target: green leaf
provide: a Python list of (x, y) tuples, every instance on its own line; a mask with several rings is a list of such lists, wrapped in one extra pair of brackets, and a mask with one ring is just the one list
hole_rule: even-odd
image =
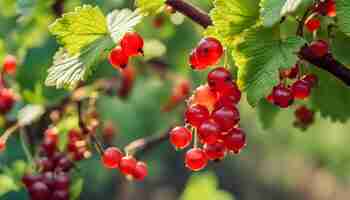
[(71, 88), (75, 87), (80, 81), (85, 81), (90, 74), (92, 73), (96, 66), (95, 65), (104, 52), (105, 51), (113, 48), (114, 44), (109, 37), (104, 37), (99, 39), (83, 49), (81, 52), (74, 56), (70, 56), (65, 49), (60, 49), (54, 57), (54, 61), (52, 66), (48, 70), (48, 75), (45, 82), (46, 86), (56, 86), (56, 88), (68, 87)]
[(165, 0), (151, 0), (153, 1), (145, 0), (136, 0), (135, 5), (136, 3), (136, 8), (137, 6), (140, 10), (142, 14), (149, 15), (154, 15), (160, 12), (163, 8), (165, 4)]
[(350, 49), (350, 37), (339, 31), (337, 31), (334, 38), (333, 38), (331, 47), (333, 56), (342, 63), (346, 65), (350, 66), (350, 59), (349, 55)]
[(338, 25), (339, 29), (343, 32), (349, 36), (350, 36), (350, 1), (346, 0), (336, 0), (337, 17)]
[(14, 191), (18, 191), (20, 189), (18, 185), (17, 185), (15, 181), (12, 177), (5, 175), (0, 175), (0, 196), (2, 196), (8, 193), (9, 192)]
[(191, 177), (186, 186), (186, 188), (183, 194), (181, 195), (180, 200), (192, 200), (196, 199), (205, 200), (232, 200), (234, 199), (230, 193), (218, 189), (218, 181), (215, 175), (211, 173), (206, 173), (208, 174), (195, 175)]
[(301, 46), (305, 44), (304, 39), (297, 37), (289, 37), (285, 39), (281, 39), (280, 37), (274, 37), (275, 34), (274, 29), (268, 28), (255, 27), (249, 30), (245, 33), (235, 49), (233, 55), (239, 70), (238, 73), (238, 83), (241, 89), (246, 90), (247, 94), (247, 98), (250, 105), (256, 106), (261, 98), (265, 97), (279, 81), (279, 68), (288, 68), (294, 65), (297, 60), (297, 53)]
[(70, 200), (74, 200), (78, 199), (83, 189), (83, 184), (84, 182), (82, 178), (77, 178), (79, 179), (76, 179), (70, 188)]
[(257, 106), (257, 111), (259, 119), (263, 129), (267, 129), (271, 128), (280, 110), (278, 107), (268, 102), (268, 101), (264, 99), (262, 100), (261, 100)]
[(347, 121), (350, 117), (350, 109), (349, 105), (350, 99), (350, 92), (349, 88), (344, 83), (328, 73), (322, 70), (312, 66), (313, 72), (317, 74), (319, 81), (318, 85), (312, 92), (311, 101), (311, 105), (314, 110), (320, 112), (322, 117), (330, 118), (330, 120), (343, 122)]
[(286, 0), (262, 0), (260, 4), (261, 10), (260, 8), (260, 13), (263, 25), (267, 27), (271, 27), (281, 19), (281, 11), (283, 7), (286, 2)]
[[(214, 32), (220, 35), (219, 39), (222, 38), (224, 45), (228, 47), (232, 47), (235, 41), (240, 34), (246, 29), (250, 27), (256, 23), (259, 17), (259, 0), (214, 0), (214, 7), (210, 13), (211, 19), (213, 20), (214, 28), (209, 28), (209, 32), (205, 35), (210, 35)], [(214, 29), (215, 31), (211, 30)]]
[(105, 17), (102, 12), (98, 7), (93, 7), (89, 5), (85, 5), (82, 7), (77, 7), (74, 12), (70, 12), (63, 15), (62, 18), (57, 19), (49, 28), (51, 33), (56, 37), (59, 43), (63, 45), (69, 55), (73, 56), (78, 54), (87, 46), (98, 39), (108, 34), (107, 23)]

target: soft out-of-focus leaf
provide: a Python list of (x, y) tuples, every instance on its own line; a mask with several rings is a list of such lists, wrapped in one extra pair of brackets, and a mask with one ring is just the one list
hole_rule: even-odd
[(162, 56), (166, 53), (167, 49), (167, 48), (161, 41), (154, 39), (150, 39), (152, 40), (146, 40), (144, 46), (143, 51), (144, 49), (144, 57), (146, 60), (154, 58), (157, 58)]
[(257, 106), (257, 111), (259, 119), (263, 129), (267, 129), (271, 128), (274, 122), (276, 117), (280, 110), (278, 107), (268, 102), (268, 101), (264, 99), (262, 100), (261, 100)]
[(158, 13), (162, 10), (165, 5), (165, 3), (164, 5), (165, 0), (151, 0), (153, 1), (147, 0), (136, 0), (135, 3), (137, 7), (142, 11), (140, 12), (146, 15), (153, 15)]
[(349, 13), (350, 7), (350, 1), (346, 0), (337, 0), (335, 1), (336, 5), (338, 26), (339, 30), (340, 30), (349, 36), (350, 36), (350, 11)]
[(0, 175), (0, 196), (2, 196), (8, 193), (9, 192), (14, 191), (18, 191), (20, 188), (15, 182), (13, 178), (9, 176), (5, 175)]
[(349, 54), (350, 50), (350, 35), (346, 35), (343, 33), (339, 31), (337, 31), (334, 38), (332, 39), (331, 50), (334, 57), (341, 62), (346, 65), (350, 67), (350, 58)]
[(71, 185), (70, 188), (70, 200), (74, 200), (79, 199), (79, 197), (83, 189), (84, 180), (81, 178), (76, 179)]
[(44, 107), (41, 105), (29, 105), (31, 104), (27, 105), (20, 110), (19, 110), (17, 118), (18, 124), (23, 127), (29, 125), (39, 119), (44, 113)]

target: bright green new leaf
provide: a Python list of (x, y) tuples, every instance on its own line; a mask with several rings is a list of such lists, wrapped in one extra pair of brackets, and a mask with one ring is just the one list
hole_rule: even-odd
[(343, 32), (349, 36), (350, 36), (350, 1), (346, 0), (336, 0), (336, 4), (338, 24), (339, 29)]
[(145, 15), (154, 15), (160, 12), (163, 8), (165, 4), (164, 5), (165, 0), (151, 0), (153, 1), (147, 0), (136, 0), (135, 5), (136, 3), (136, 7), (140, 9), (141, 13)]
[(8, 193), (9, 192), (13, 191), (17, 191), (19, 190), (19, 186), (18, 186), (13, 178), (9, 176), (5, 175), (0, 175), (0, 196), (2, 196)]
[[(224, 45), (227, 46), (232, 47), (234, 42), (239, 35), (246, 29), (257, 23), (259, 16), (259, 0), (214, 0), (214, 7), (210, 13), (210, 15), (214, 25), (215, 33), (220, 35), (219, 39), (222, 38), (222, 42), (224, 42)], [(210, 35), (214, 32), (212, 30), (205, 35)], [(213, 29), (212, 27), (208, 30)]]
[(208, 174), (195, 175), (191, 177), (186, 186), (186, 188), (183, 194), (181, 195), (180, 200), (192, 200), (196, 199), (205, 200), (232, 200), (234, 199), (231, 194), (222, 190), (218, 189), (218, 181), (215, 175), (211, 173), (206, 173)]
[(342, 63), (350, 67), (350, 58), (349, 54), (350, 50), (350, 37), (339, 31), (337, 31), (334, 38), (332, 39), (331, 50), (332, 53), (334, 57)]
[(296, 64), (297, 58), (297, 53), (299, 50), (305, 43), (304, 39), (297, 37), (291, 37), (284, 39), (278, 37), (274, 37), (274, 29), (268, 28), (255, 27), (249, 30), (245, 33), (235, 49), (233, 55), (239, 69), (238, 74), (238, 83), (241, 89), (246, 90), (247, 94), (247, 98), (250, 105), (255, 106), (257, 105), (261, 98), (266, 97), (275, 85), (277, 85), (279, 81), (279, 68), (289, 68)]
[(49, 28), (51, 33), (56, 37), (59, 43), (63, 45), (67, 52), (71, 56), (75, 56), (81, 52), (83, 48), (87, 46), (98, 39), (108, 34), (107, 21), (101, 10), (97, 7), (93, 7), (89, 5), (85, 5), (82, 7), (77, 7), (74, 12), (70, 12), (65, 14), (60, 18), (53, 23)]

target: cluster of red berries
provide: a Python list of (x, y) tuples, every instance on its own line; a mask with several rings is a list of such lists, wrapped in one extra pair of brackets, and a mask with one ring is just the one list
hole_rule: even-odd
[(184, 127), (176, 127), (171, 130), (170, 135), (170, 141), (176, 149), (183, 149), (187, 147), (191, 144), (193, 137), (197, 142), (197, 138), (202, 146), (200, 149), (196, 141), (193, 148), (188, 151), (185, 156), (185, 163), (186, 167), (194, 171), (202, 170), (207, 164), (209, 160), (221, 160), (226, 156), (227, 152), (239, 153), (246, 144), (246, 136), (243, 130), (239, 128), (240, 115), (236, 105), (241, 100), (241, 93), (236, 84), (232, 79), (231, 73), (222, 66), (211, 71), (208, 75), (208, 84), (197, 88), (188, 103), (188, 107), (185, 113), (185, 120), (187, 125)]
[(104, 152), (102, 158), (102, 162), (105, 167), (109, 169), (118, 169), (126, 176), (138, 181), (143, 181), (144, 179), (148, 174), (148, 169), (147, 164), (141, 161), (137, 161), (133, 156), (128, 156), (127, 154), (125, 157), (123, 153), (119, 148), (115, 147), (108, 147)]
[(69, 200), (69, 194), (70, 180), (69, 173), (72, 168), (74, 164), (70, 157), (67, 153), (60, 152), (57, 148), (58, 140), (58, 132), (54, 129), (48, 129), (45, 133), (44, 139), (41, 145), (41, 157), (37, 161), (38, 174), (27, 174), (22, 177), (22, 181), (27, 189), (32, 200), (45, 200), (49, 199), (54, 200)]
[(87, 144), (88, 144), (83, 134), (79, 130), (75, 129), (71, 129), (68, 134), (67, 152), (68, 152), (72, 160), (77, 161), (79, 161), (90, 157), (91, 156), (91, 152), (89, 149)]
[(313, 8), (313, 12), (306, 21), (305, 24), (306, 28), (311, 32), (317, 31), (320, 27), (321, 26), (321, 22), (319, 18), (318, 19), (318, 15), (324, 16), (335, 17), (336, 15), (336, 5), (334, 0), (324, 0), (322, 1), (318, 1), (314, 4)]
[(129, 57), (135, 56), (143, 53), (144, 40), (143, 39), (138, 33), (132, 32), (127, 32), (123, 37), (120, 43), (120, 46), (118, 46), (111, 51), (109, 55), (109, 61), (115, 68), (119, 68), (123, 69), (127, 67), (129, 61)]
[(191, 85), (189, 80), (183, 78), (179, 78), (176, 82), (175, 86), (172, 88), (172, 92), (170, 97), (166, 104), (167, 105), (164, 105), (162, 109), (164, 112), (168, 112), (170, 111), (187, 98), (190, 93)]
[(210, 37), (206, 38), (203, 38), (199, 43), (196, 48), (194, 48), (190, 54), (189, 62), (192, 68), (193, 69), (200, 70), (205, 69), (210, 66), (217, 64), (221, 57), (223, 53), (224, 52), (223, 47), (217, 39)]
[[(301, 77), (299, 75), (299, 66), (295, 65), (293, 68), (281, 71), (280, 75), (282, 82), (278, 85), (274, 87), (271, 94), (267, 97), (268, 101), (282, 108), (286, 108), (293, 104), (294, 99), (303, 100), (309, 97), (311, 93), (312, 88), (316, 86), (317, 82), (317, 76), (313, 74), (308, 74)], [(285, 79), (297, 79), (291, 85), (287, 85)]]
[(299, 106), (295, 111), (295, 117), (294, 126), (302, 129), (303, 130), (307, 129), (314, 121), (314, 112), (305, 106)]

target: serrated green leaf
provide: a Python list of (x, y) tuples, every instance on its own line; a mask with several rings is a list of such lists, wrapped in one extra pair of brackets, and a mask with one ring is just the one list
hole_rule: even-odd
[(59, 43), (63, 45), (69, 55), (74, 56), (78, 54), (87, 46), (98, 39), (108, 34), (107, 21), (101, 10), (97, 7), (93, 7), (89, 5), (85, 5), (82, 7), (76, 7), (75, 11), (64, 14), (61, 18), (57, 19), (49, 28), (51, 33), (56, 37)]
[(322, 117), (330, 118), (334, 121), (338, 121), (343, 122), (347, 121), (350, 117), (350, 108), (349, 104), (350, 100), (350, 92), (349, 88), (344, 83), (328, 73), (322, 70), (315, 67), (312, 67), (314, 73), (317, 74), (319, 80), (318, 82), (318, 86), (313, 89), (311, 99), (310, 99), (313, 110), (320, 112)]
[(113, 48), (114, 44), (109, 37), (104, 37), (99, 39), (83, 49), (81, 52), (74, 56), (70, 56), (65, 49), (60, 49), (54, 57), (53, 67), (52, 65), (48, 70), (48, 75), (45, 82), (46, 86), (56, 86), (56, 88), (68, 87), (71, 88), (75, 87), (79, 82), (86, 80), (88, 76), (92, 73), (96, 66), (96, 64), (99, 59), (104, 52), (105, 51)]
[(78, 199), (83, 189), (83, 184), (84, 182), (82, 178), (77, 178), (79, 179), (76, 179), (70, 188), (70, 200), (74, 200)]
[(234, 199), (231, 194), (222, 190), (218, 189), (218, 183), (217, 179), (215, 175), (211, 173), (206, 173), (208, 174), (195, 175), (190, 178), (186, 186), (186, 188), (183, 194), (181, 195), (180, 200), (191, 200), (195, 199), (206, 200), (232, 200)]
[(241, 33), (246, 29), (257, 23), (259, 16), (259, 0), (214, 0), (214, 8), (211, 10), (210, 15), (214, 26), (209, 29), (215, 29), (215, 31), (212, 30), (208, 32), (209, 35), (214, 32), (220, 35), (218, 38), (222, 38), (222, 43), (223, 41), (225, 46), (232, 47), (234, 42)]
[(268, 101), (264, 99), (262, 100), (261, 100), (257, 106), (257, 111), (260, 122), (263, 129), (267, 129), (271, 128), (276, 118), (276, 117), (280, 110), (278, 107), (268, 102)]
[(296, 37), (291, 37), (284, 39), (275, 36), (274, 29), (270, 28), (255, 27), (247, 31), (242, 37), (242, 39), (234, 50), (233, 56), (239, 69), (238, 74), (238, 83), (241, 89), (245, 90), (247, 93), (247, 98), (250, 105), (255, 106), (257, 105), (261, 98), (266, 97), (273, 87), (279, 83), (279, 68), (288, 68), (294, 65), (297, 60), (297, 53), (301, 46), (305, 44), (304, 38)]
[(336, 0), (335, 3), (336, 1), (337, 18), (339, 30), (340, 30), (349, 36), (350, 36), (350, 1), (346, 0)]
[(342, 63), (346, 65), (350, 66), (350, 58), (349, 54), (350, 50), (350, 37), (339, 31), (337, 31), (334, 38), (332, 40), (331, 50), (334, 57)]
[(140, 9), (141, 13), (145, 15), (154, 15), (160, 12), (163, 8), (165, 4), (165, 0), (151, 0), (153, 1), (145, 0), (136, 0), (135, 5), (136, 3), (136, 7)]

